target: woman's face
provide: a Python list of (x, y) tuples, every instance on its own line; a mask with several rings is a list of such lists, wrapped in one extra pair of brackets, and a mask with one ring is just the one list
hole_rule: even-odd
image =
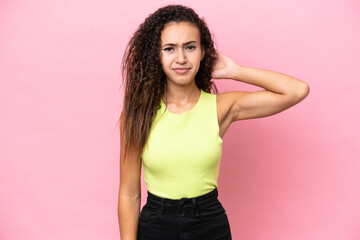
[(193, 24), (186, 22), (169, 22), (164, 28), (161, 33), (161, 48), (160, 57), (163, 70), (166, 75), (167, 81), (177, 85), (186, 85), (195, 80), (195, 76), (200, 66), (200, 62), (204, 56), (201, 44), (200, 34), (198, 28)]

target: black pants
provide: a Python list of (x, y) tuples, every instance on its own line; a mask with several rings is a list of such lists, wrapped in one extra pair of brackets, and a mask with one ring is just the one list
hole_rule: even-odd
[(138, 240), (231, 240), (231, 234), (230, 227), (226, 212), (222, 205), (219, 201), (217, 187), (214, 190), (204, 195), (194, 198), (184, 198), (177, 200), (162, 198), (156, 196), (148, 191), (147, 202), (141, 210), (138, 226)]

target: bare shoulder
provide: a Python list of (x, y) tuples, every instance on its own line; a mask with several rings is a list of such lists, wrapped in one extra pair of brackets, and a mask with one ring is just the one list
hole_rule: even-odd
[(228, 91), (230, 92), (225, 92), (217, 94), (217, 104), (219, 104), (223, 107), (229, 106), (230, 104), (230, 107), (235, 103), (237, 98), (241, 97), (241, 96), (246, 94), (248, 92), (238, 91)]
[(231, 113), (231, 109), (233, 108), (235, 104), (237, 99), (238, 99), (242, 96), (246, 95), (246, 92), (237, 91), (233, 91), (231, 92), (225, 92), (217, 94), (217, 108), (219, 117), (223, 117), (226, 116)]
[(236, 102), (236, 101), (239, 97), (240, 96), (245, 94), (245, 92), (241, 92), (238, 91), (234, 92), (228, 92), (220, 93), (216, 95), (217, 109), (218, 120), (220, 132), (219, 134), (222, 138), (228, 128), (233, 121), (234, 116), (233, 115), (233, 108)]

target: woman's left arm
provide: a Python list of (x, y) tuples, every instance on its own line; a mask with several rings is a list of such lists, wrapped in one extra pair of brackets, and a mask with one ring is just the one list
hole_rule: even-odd
[(257, 118), (273, 115), (287, 109), (303, 100), (309, 93), (309, 86), (304, 82), (288, 75), (273, 71), (243, 66), (238, 64), (230, 58), (217, 51), (218, 55), (218, 58), (213, 68), (212, 77), (220, 79), (231, 79), (258, 86), (264, 89), (256, 92), (245, 92), (241, 91), (221, 93), (221, 97), (226, 104), (229, 110), (228, 113), (231, 117), (231, 122), (244, 119)]

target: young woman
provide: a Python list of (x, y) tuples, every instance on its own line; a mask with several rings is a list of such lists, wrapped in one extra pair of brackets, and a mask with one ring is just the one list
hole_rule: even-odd
[[(308, 95), (309, 87), (306, 83), (291, 76), (272, 71), (243, 66), (214, 49), (212, 37), (206, 24), (192, 9), (179, 5), (171, 5), (159, 9), (148, 17), (139, 27), (130, 41), (123, 59), (123, 79), (125, 83), (124, 105), (120, 120), (121, 153), (120, 158), (120, 180), (118, 212), (121, 240), (143, 239), (148, 240), (204, 239), (209, 240), (220, 240), (231, 239), (230, 228), (226, 212), (218, 199), (217, 183), (222, 149), (222, 138), (231, 123), (239, 120), (269, 116), (280, 112), (298, 103)], [(265, 90), (253, 92), (244, 92), (238, 91), (213, 94), (211, 90), (217, 91), (211, 79), (231, 79), (259, 86)], [(140, 177), (142, 163), (148, 192), (147, 203), (140, 212), (140, 198), (141, 194)]]

